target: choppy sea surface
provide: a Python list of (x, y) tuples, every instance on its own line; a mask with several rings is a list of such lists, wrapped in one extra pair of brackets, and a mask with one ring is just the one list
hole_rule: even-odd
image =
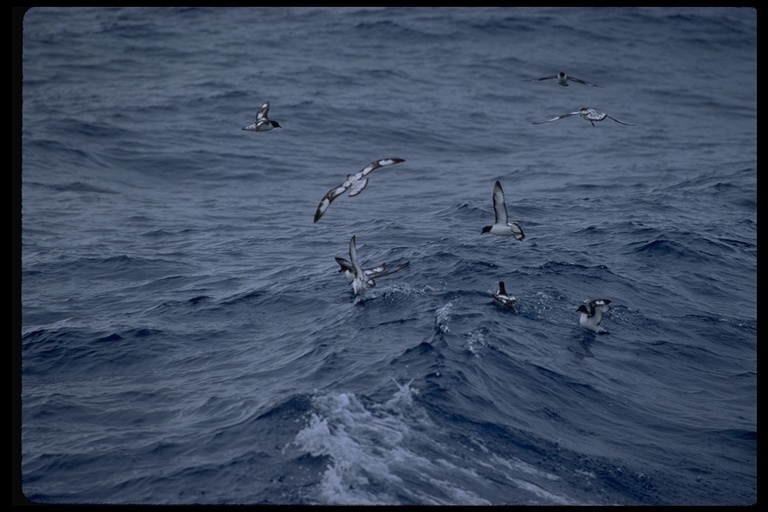
[[(738, 8), (44, 8), (29, 9), (23, 17), (20, 196), (20, 330), (13, 335), (19, 349), (19, 483), (25, 499), (35, 503), (180, 504), (751, 505), (757, 498), (757, 10)], [(357, 297), (333, 258), (346, 257), (352, 235), (363, 267), (410, 262)], [(337, 198), (317, 224), (312, 217), (324, 193), (375, 159), (397, 157), (406, 162), (374, 171), (363, 194)], [(509, 216), (526, 230), (523, 242), (480, 233), (493, 220), (492, 187), (497, 179), (504, 187)], [(593, 297), (609, 298), (613, 306), (599, 335), (578, 327), (578, 305)], [(243, 130), (265, 100), (282, 128), (258, 133)], [(594, 125), (576, 116), (534, 124), (587, 106), (633, 126), (606, 120)], [(501, 280), (518, 300), (516, 313), (491, 298)], [(563, 71), (600, 87), (531, 80)]]

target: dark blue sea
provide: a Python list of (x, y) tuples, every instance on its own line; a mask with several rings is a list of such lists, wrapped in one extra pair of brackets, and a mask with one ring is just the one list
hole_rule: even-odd
[[(29, 9), (23, 18), (20, 201), (20, 487), (27, 501), (50, 504), (751, 505), (757, 501), (757, 10), (749, 8), (43, 8)], [(406, 269), (378, 279), (376, 287), (357, 297), (333, 258), (346, 257), (352, 235), (363, 267), (410, 262)], [(363, 194), (337, 198), (317, 224), (312, 217), (324, 194), (375, 159), (404, 158), (405, 162), (373, 172)], [(496, 179), (503, 185), (510, 218), (526, 230), (523, 241), (480, 233), (493, 220), (492, 191)], [(603, 335), (580, 328), (576, 307), (595, 296), (612, 300)], [(281, 128), (266, 132), (243, 131), (264, 101)], [(632, 126), (605, 120), (592, 125), (578, 116), (537, 123), (590, 106)], [(501, 280), (518, 300), (516, 313), (491, 298)], [(602, 87), (533, 80), (562, 71)]]

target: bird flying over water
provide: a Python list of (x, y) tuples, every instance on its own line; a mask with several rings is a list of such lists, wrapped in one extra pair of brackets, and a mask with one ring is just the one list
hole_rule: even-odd
[(536, 122), (532, 122), (532, 124), (541, 124), (554, 121), (576, 115), (578, 115), (583, 119), (590, 122), (594, 126), (596, 125), (593, 123), (602, 121), (606, 119), (610, 119), (620, 124), (630, 126), (634, 126), (634, 125), (623, 122), (606, 114), (591, 108), (584, 107), (577, 111), (560, 115), (554, 118), (543, 121)]
[(571, 81), (585, 85), (593, 87), (602, 87), (598, 85), (587, 81), (568, 75), (562, 71), (555, 75), (551, 75), (538, 78), (534, 79), (526, 80), (529, 81), (541, 81), (553, 79), (556, 80), (558, 85), (566, 87), (569, 86), (569, 81)]
[(394, 165), (405, 161), (404, 159), (398, 158), (388, 158), (373, 161), (367, 165), (361, 170), (354, 174), (349, 174), (341, 184), (328, 191), (323, 198), (317, 208), (314, 218), (315, 224), (323, 216), (332, 202), (338, 197), (349, 190), (349, 197), (353, 197), (359, 194), (367, 187), (369, 179), (368, 175), (379, 168)]
[(271, 121), (268, 117), (270, 103), (266, 100), (262, 105), (257, 112), (256, 116), (256, 120), (253, 124), (243, 127), (242, 130), (259, 132), (271, 130), (275, 128), (282, 128), (277, 121)]
[(513, 236), (516, 240), (520, 241), (524, 240), (525, 235), (521, 226), (516, 222), (510, 222), (508, 219), (508, 213), (505, 201), (503, 189), (498, 179), (494, 184), (492, 197), (495, 216), (494, 224), (486, 226), (482, 228), (481, 234), (488, 233), (500, 236)]

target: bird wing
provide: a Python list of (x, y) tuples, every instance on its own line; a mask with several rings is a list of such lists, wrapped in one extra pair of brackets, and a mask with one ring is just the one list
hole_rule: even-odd
[(572, 76), (568, 76), (568, 80), (583, 84), (584, 85), (595, 87), (600, 87), (599, 85), (591, 83), (581, 79)]
[(501, 294), (501, 289), (498, 294), (493, 294), (493, 298), (500, 304), (516, 312), (516, 310), (514, 306), (516, 302), (516, 298), (505, 294)]
[[(372, 161), (357, 173), (353, 175), (351, 179), (357, 180), (361, 180), (367, 176), (372, 172), (380, 168), (397, 164), (405, 161), (404, 159), (398, 158), (389, 158)], [(351, 196), (359, 194), (366, 187), (363, 184), (362, 187), (349, 195)], [(365, 180), (365, 184), (367, 185), (367, 180)]]
[(404, 159), (398, 158), (387, 158), (373, 161), (368, 164), (356, 174), (361, 178), (366, 176), (375, 170), (381, 167), (389, 166), (397, 164), (405, 161)]
[(493, 205), (495, 216), (495, 224), (507, 225), (508, 220), (508, 214), (505, 202), (503, 190), (499, 181), (497, 180), (494, 185), (493, 192)]
[(373, 278), (378, 276), (385, 272), (386, 272), (387, 266), (386, 261), (380, 265), (369, 269), (364, 269), (364, 272), (367, 278)]
[(410, 262), (407, 261), (394, 267), (387, 267), (386, 264), (383, 264), (379, 267), (372, 269), (366, 271), (367, 276), (372, 279), (392, 274), (409, 266)]
[(621, 121), (606, 114), (604, 116), (620, 124), (631, 126), (635, 126), (632, 124), (626, 123)]
[(372, 172), (380, 168), (397, 164), (403, 162), (405, 159), (395, 158), (389, 158), (385, 159), (382, 159), (371, 162), (358, 172), (348, 178), (354, 183), (348, 196), (353, 197), (361, 193), (366, 187), (368, 183), (368, 179), (366, 177)]
[(354, 234), (350, 240), (349, 247), (349, 251), (350, 261), (352, 264), (354, 270), (355, 278), (365, 277), (357, 257), (356, 246), (356, 237)]
[(574, 115), (578, 115), (581, 113), (579, 112), (570, 112), (572, 113), (567, 113), (548, 120), (536, 122), (532, 122), (532, 124), (541, 124), (558, 120), (569, 117)]
[(325, 213), (332, 202), (346, 191), (349, 187), (351, 185), (347, 179), (345, 182), (333, 188), (327, 192), (319, 204), (314, 217), (315, 224)]
[(551, 79), (557, 79), (557, 75), (549, 75), (551, 76), (547, 76), (533, 79), (527, 80), (530, 81), (541, 81)]
[(602, 320), (603, 314), (608, 312), (611, 308), (610, 303), (612, 302), (608, 299), (593, 299), (589, 301), (589, 316), (595, 318), (596, 324), (599, 325)]
[(338, 272), (342, 272), (347, 271), (354, 272), (354, 267), (351, 262), (343, 258), (339, 257), (335, 257), (336, 262), (340, 265), (340, 268)]
[(262, 105), (257, 112), (256, 117), (256, 121), (258, 122), (267, 119), (270, 106), (270, 103), (267, 101), (262, 104)]
[(522, 242), (525, 238), (525, 234), (522, 228), (519, 223), (515, 222), (511, 222), (507, 224), (513, 227), (513, 237), (517, 240)]

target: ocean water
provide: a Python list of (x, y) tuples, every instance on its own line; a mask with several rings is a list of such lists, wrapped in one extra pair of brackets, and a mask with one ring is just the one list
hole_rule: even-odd
[[(22, 18), (20, 219), (19, 440), (19, 491), (30, 502), (66, 504), (747, 505), (757, 503), (757, 11), (744, 8), (53, 8), (29, 9)], [(354, 234), (362, 265), (410, 263), (358, 297), (337, 269)], [(406, 162), (375, 171), (362, 195), (337, 198), (317, 224), (312, 218), (322, 195), (373, 160), (395, 156)], [(503, 183), (509, 215), (526, 230), (523, 242), (480, 233), (494, 219), (491, 198), (494, 181)], [(600, 335), (579, 328), (576, 307), (592, 297), (608, 297), (614, 306)], [(591, 106), (633, 126), (604, 121), (593, 126), (576, 116), (545, 124), (531, 124)], [(266, 100), (283, 128), (259, 133), (242, 131)], [(516, 312), (504, 309), (491, 299), (500, 279), (518, 300)], [(602, 87), (531, 80), (562, 71)]]

